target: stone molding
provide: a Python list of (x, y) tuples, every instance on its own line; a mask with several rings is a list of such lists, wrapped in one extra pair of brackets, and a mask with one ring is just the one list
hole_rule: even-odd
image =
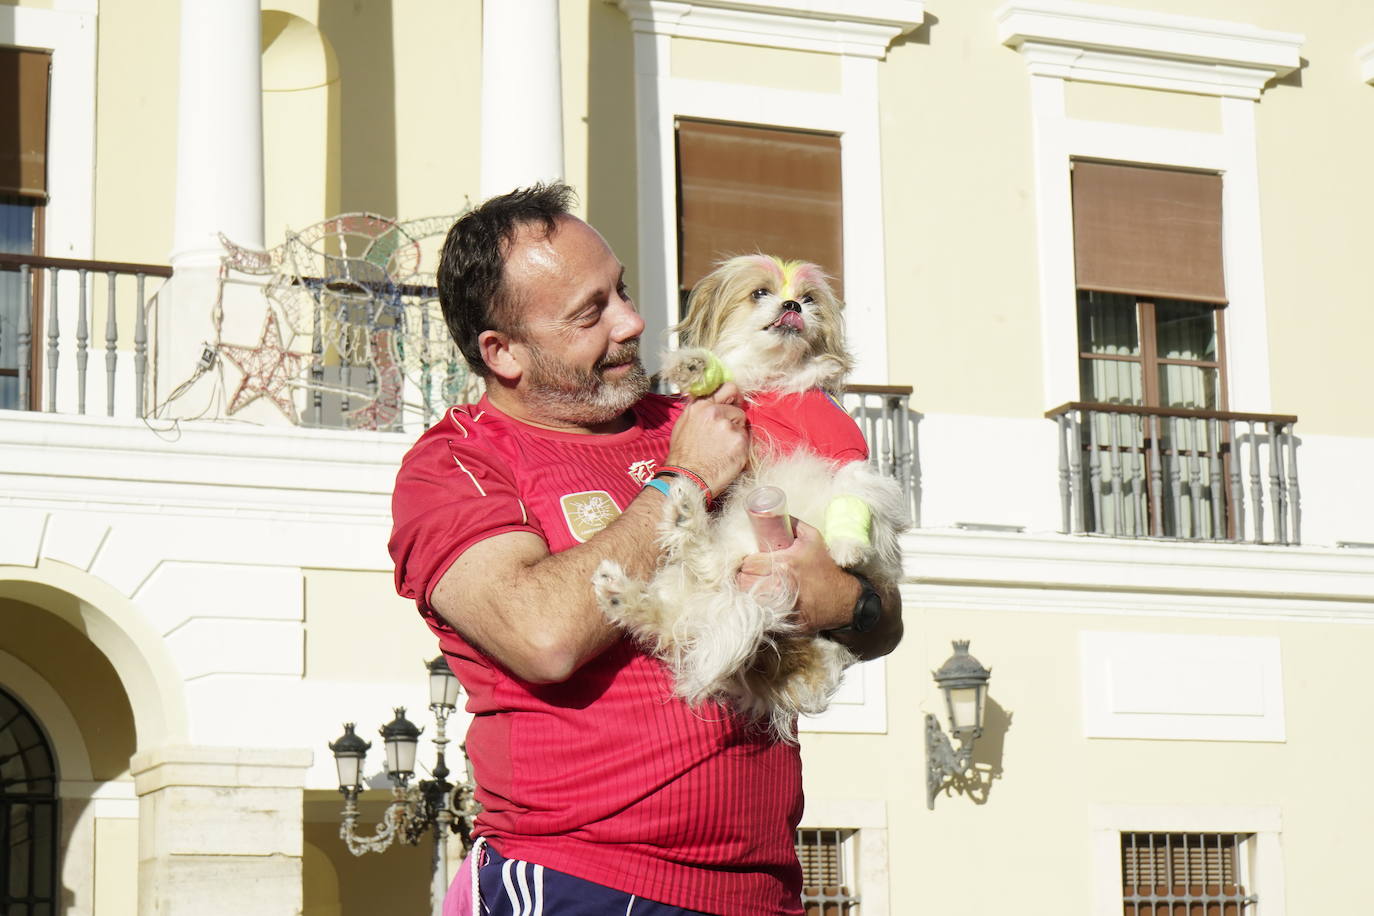
[(997, 10), (998, 41), (1021, 52), (1032, 75), (1257, 100), (1269, 82), (1287, 75), (1301, 66), (1299, 51), (1305, 35), (1265, 30), (1252, 25), (1063, 0), (1014, 0)]
[(138, 753), (130, 761), (136, 794), (141, 797), (169, 787), (266, 788), (302, 789), (305, 784), (306, 772), (313, 763), (314, 753), (304, 749), (271, 749), (178, 745), (169, 745)]
[(811, 0), (807, 2), (787, 2), (783, 0), (694, 0), (685, 3), (672, 0), (605, 0), (615, 4), (628, 16), (635, 32), (667, 36), (756, 45), (767, 47), (883, 59), (892, 40), (919, 27), (924, 21), (924, 0)]

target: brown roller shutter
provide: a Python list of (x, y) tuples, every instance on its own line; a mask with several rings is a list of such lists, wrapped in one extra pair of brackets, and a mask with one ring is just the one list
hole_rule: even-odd
[(1215, 174), (1077, 161), (1072, 172), (1076, 276), (1079, 289), (1226, 304), (1223, 272), (1221, 206), (1222, 178)]
[(47, 199), (46, 168), (50, 52), (26, 49), (0, 48), (0, 193)]
[(756, 252), (816, 262), (840, 282), (843, 256), (840, 145), (839, 136), (781, 129), (680, 119), (678, 123), (678, 158), (680, 285), (687, 291), (723, 257)]

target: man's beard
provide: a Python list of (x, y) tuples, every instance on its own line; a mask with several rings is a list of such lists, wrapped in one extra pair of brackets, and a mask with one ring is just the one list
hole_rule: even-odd
[[(589, 426), (608, 422), (622, 415), (650, 389), (649, 379), (638, 355), (639, 341), (634, 338), (608, 354), (589, 370), (574, 367), (553, 358), (537, 347), (529, 347), (531, 362), (526, 373), (529, 397), (549, 413), (563, 420)], [(628, 373), (622, 379), (610, 381), (601, 374), (606, 368), (632, 363)]]

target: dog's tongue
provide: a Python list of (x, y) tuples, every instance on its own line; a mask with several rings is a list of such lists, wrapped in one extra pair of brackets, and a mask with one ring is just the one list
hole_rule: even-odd
[(785, 309), (774, 324), (775, 327), (787, 327), (799, 331), (804, 330), (804, 319), (802, 315), (796, 312)]

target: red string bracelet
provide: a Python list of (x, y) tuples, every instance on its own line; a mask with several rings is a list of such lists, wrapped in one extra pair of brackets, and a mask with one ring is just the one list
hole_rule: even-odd
[(663, 465), (656, 470), (653, 476), (680, 476), (694, 483), (704, 494), (706, 504), (709, 509), (714, 505), (715, 499), (710, 487), (700, 476), (689, 470), (679, 466)]

